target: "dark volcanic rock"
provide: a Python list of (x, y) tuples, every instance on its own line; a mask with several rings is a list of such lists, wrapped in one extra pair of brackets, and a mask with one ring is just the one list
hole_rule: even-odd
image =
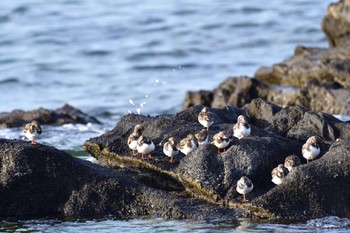
[[(215, 123), (210, 128), (210, 135), (222, 130), (232, 134), (232, 127), (239, 114), (247, 115), (252, 128), (252, 133), (249, 137), (239, 140), (234, 138), (227, 151), (217, 155), (216, 148), (212, 145), (201, 146), (186, 156), (182, 155), (178, 156), (174, 165), (169, 165), (167, 157), (163, 154), (161, 145), (172, 135), (178, 141), (189, 133), (195, 133), (201, 130), (202, 126), (197, 122), (197, 116), (203, 106), (195, 106), (175, 115), (167, 115), (152, 117), (137, 115), (127, 115), (122, 118), (114, 129), (99, 137), (90, 139), (84, 144), (85, 149), (98, 159), (101, 165), (117, 167), (130, 167), (169, 175), (180, 183), (195, 196), (201, 197), (208, 201), (222, 203), (228, 206), (242, 208), (253, 216), (272, 218), (268, 205), (284, 205), (269, 198), (269, 204), (254, 201), (259, 198), (268, 194), (275, 189), (271, 179), (271, 170), (279, 164), (284, 162), (285, 157), (292, 154), (299, 156), (303, 163), (300, 167), (313, 167), (314, 162), (304, 165), (306, 161), (301, 155), (301, 147), (308, 137), (316, 135), (322, 139), (320, 159), (327, 152), (331, 144), (338, 138), (345, 142), (350, 142), (350, 124), (342, 122), (327, 114), (313, 112), (301, 107), (280, 107), (259, 99), (254, 99), (252, 103), (242, 108), (226, 107), (222, 109), (210, 108), (215, 117)], [(157, 146), (153, 154), (154, 160), (144, 161), (131, 157), (131, 152), (126, 143), (128, 135), (132, 132), (135, 125), (142, 123), (145, 128), (144, 135), (151, 137)], [(254, 184), (254, 190), (247, 196), (257, 205), (238, 205), (241, 201), (241, 197), (235, 190), (237, 180), (243, 175), (246, 175), (251, 178)], [(333, 214), (338, 214), (342, 216), (349, 211), (349, 207), (344, 207), (340, 212), (327, 211), (320, 213), (317, 206), (330, 205), (342, 205), (336, 198), (330, 198), (325, 202), (313, 202), (309, 217)], [(297, 212), (302, 216), (303, 208), (295, 208), (289, 216), (287, 211), (283, 214), (271, 208), (273, 215), (281, 217), (295, 217)], [(300, 189), (296, 195), (307, 196), (317, 196), (313, 189)], [(346, 194), (346, 192), (341, 185), (336, 185), (336, 179), (333, 191)], [(334, 168), (325, 164), (324, 169), (329, 172)], [(322, 180), (323, 173), (317, 173), (318, 179)], [(163, 181), (156, 180), (152, 182), (157, 185)], [(318, 188), (322, 187), (322, 183), (314, 183)], [(345, 180), (350, 181), (350, 176), (344, 176)], [(300, 183), (300, 188), (305, 184)], [(283, 195), (282, 191), (279, 195)]]
[(335, 47), (346, 45), (350, 45), (350, 21), (349, 17), (350, 13), (350, 0), (342, 0), (335, 3), (329, 4), (326, 14), (323, 19), (322, 24), (322, 28), (326, 35), (330, 46)]
[(297, 219), (295, 218), (306, 220), (312, 218), (322, 217), (328, 215), (340, 215), (350, 218), (350, 151), (349, 140), (339, 140), (333, 144), (327, 153), (321, 158), (309, 164), (299, 167), (290, 173), (282, 184), (272, 189), (267, 193), (253, 200), (253, 204), (263, 207), (273, 213), (284, 218)]
[(49, 110), (44, 108), (40, 108), (36, 110), (26, 112), (21, 110), (14, 110), (9, 113), (4, 112), (0, 114), (0, 128), (5, 128), (20, 127), (33, 120), (39, 121), (39, 123), (43, 124), (60, 125), (70, 123), (75, 123), (86, 124), (90, 122), (93, 123), (101, 123), (94, 117), (90, 116), (71, 106), (66, 103), (64, 106), (55, 110)]
[(198, 105), (202, 105), (209, 106), (215, 108), (221, 108), (227, 106), (232, 106), (241, 107), (248, 103), (253, 99), (258, 97), (267, 96), (268, 86), (264, 84), (260, 81), (256, 79), (243, 76), (235, 78), (231, 77), (220, 84), (218, 88), (216, 88), (212, 91), (208, 91), (188, 92), (186, 95), (185, 100), (183, 105), (183, 109), (193, 106)]
[(37, 144), (33, 145), (24, 141), (0, 139), (0, 217), (55, 217), (59, 216), (74, 217), (100, 217), (111, 216), (121, 218), (150, 214), (170, 218), (191, 218), (203, 220), (221, 219), (226, 220), (234, 220), (238, 216), (247, 216), (242, 211), (229, 209), (186, 198), (186, 192), (184, 186), (169, 176), (139, 170), (125, 169), (112, 170), (73, 157), (52, 147)]

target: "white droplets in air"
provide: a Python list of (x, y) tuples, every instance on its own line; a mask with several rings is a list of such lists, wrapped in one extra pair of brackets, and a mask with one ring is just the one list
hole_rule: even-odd
[[(140, 115), (141, 113), (142, 108), (144, 107), (147, 102), (145, 101), (144, 101), (139, 104), (137, 104), (133, 101), (135, 100), (129, 99), (129, 103), (135, 108), (136, 112), (136, 113)], [(129, 108), (128, 113), (131, 114), (132, 114), (132, 112)], [(147, 98), (148, 98), (148, 95), (144, 96)]]

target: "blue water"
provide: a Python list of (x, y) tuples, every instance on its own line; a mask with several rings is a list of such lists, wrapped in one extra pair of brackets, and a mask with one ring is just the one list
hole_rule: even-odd
[(89, 232), (96, 233), (94, 232), (104, 233), (117, 232), (132, 233), (136, 232), (141, 233), (177, 232), (216, 233), (220, 233), (257, 232), (273, 232), (304, 233), (308, 232), (329, 233), (346, 233), (350, 231), (350, 221), (347, 219), (343, 219), (335, 217), (328, 217), (326, 218), (313, 220), (309, 221), (305, 224), (293, 224), (261, 223), (247, 219), (239, 219), (239, 223), (221, 223), (216, 222), (212, 223), (204, 222), (186, 221), (166, 220), (159, 218), (148, 218), (128, 220), (111, 220), (89, 221), (74, 221), (48, 220), (43, 219), (20, 221), (15, 222), (7, 221), (0, 222), (0, 232), (37, 232), (56, 233), (67, 232), (65, 233)]
[[(155, 115), (163, 113), (174, 113), (180, 110), (187, 90), (211, 89), (230, 76), (247, 75), (252, 76), (259, 67), (271, 65), (292, 56), (295, 46), (300, 45), (319, 47), (327, 47), (327, 41), (319, 26), (330, 0), (271, 0), (267, 1), (225, 0), (178, 0), (174, 1), (152, 0), (143, 1), (127, 0), (2, 0), (0, 6), (0, 112), (16, 109), (30, 110), (40, 107), (54, 109), (68, 103), (102, 120), (102, 125), (89, 124), (85, 125), (43, 126), (44, 133), (38, 141), (87, 158), (82, 150), (83, 143), (88, 138), (97, 136), (112, 128), (121, 116), (129, 112)], [(121, 229), (125, 232), (299, 232), (325, 231), (322, 227), (305, 224), (289, 225), (241, 221), (240, 226), (186, 221), (167, 221), (152, 218), (124, 221), (112, 220), (79, 222), (44, 220), (18, 221), (2, 224), (0, 231), (21, 232), (117, 232)], [(0, 138), (22, 138), (21, 128), (0, 129)], [(334, 232), (344, 232), (350, 228), (332, 228)]]

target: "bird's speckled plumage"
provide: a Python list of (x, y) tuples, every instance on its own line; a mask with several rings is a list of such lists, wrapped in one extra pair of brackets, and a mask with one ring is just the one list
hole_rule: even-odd
[(30, 140), (31, 140), (32, 144), (36, 144), (35, 139), (35, 137), (41, 134), (42, 134), (42, 129), (38, 121), (34, 120), (30, 123), (28, 123), (24, 126), (23, 131), (24, 135)]
[(178, 154), (179, 151), (177, 147), (176, 146), (175, 141), (173, 137), (170, 137), (166, 143), (164, 144), (163, 148), (163, 152), (166, 156), (170, 157), (170, 159), (169, 163), (174, 163), (174, 156)]
[(315, 159), (319, 154), (320, 152), (319, 141), (317, 137), (315, 136), (311, 136), (313, 137), (308, 138), (306, 142), (302, 147), (302, 153), (303, 157), (307, 160), (308, 163), (311, 160)]
[(139, 124), (135, 126), (133, 131), (129, 136), (127, 142), (127, 143), (129, 147), (132, 151), (132, 155), (134, 156), (138, 153), (133, 152), (136, 150), (137, 150), (137, 142), (139, 138), (142, 134), (142, 132), (144, 129), (145, 128), (141, 125)]
[(196, 138), (199, 145), (204, 145), (209, 143), (209, 138), (208, 131), (206, 129), (202, 129), (200, 132), (195, 134), (195, 138)]
[(183, 154), (187, 155), (191, 152), (195, 150), (197, 147), (197, 143), (195, 137), (194, 138), (193, 134), (188, 134), (187, 137), (181, 140), (180, 141), (177, 145), (177, 147)]
[(228, 137), (226, 135), (224, 131), (220, 131), (220, 132), (214, 135), (212, 140), (212, 144), (214, 144), (218, 149), (218, 154), (220, 154), (220, 149), (225, 149), (230, 143), (231, 139)]
[(245, 202), (247, 201), (245, 195), (252, 191), (253, 187), (254, 187), (252, 182), (248, 177), (244, 176), (237, 181), (236, 190), (239, 193), (243, 195), (243, 202)]
[(244, 138), (242, 137), (247, 137), (249, 136), (251, 132), (251, 128), (245, 117), (242, 115), (241, 115), (237, 118), (237, 122), (233, 127), (233, 132), (235, 137), (239, 139)]
[(214, 117), (213, 113), (209, 111), (207, 107), (204, 107), (198, 115), (198, 119), (199, 123), (205, 127), (208, 130), (210, 126), (214, 123)]
[(300, 158), (298, 156), (294, 155), (290, 155), (285, 158), (284, 166), (290, 171), (294, 170), (293, 169), (301, 164)]
[(143, 157), (146, 155), (148, 155), (148, 159), (150, 159), (152, 158), (151, 153), (155, 148), (155, 146), (152, 140), (149, 138), (145, 136), (141, 135), (138, 140), (137, 143), (137, 149), (138, 153), (142, 154), (141, 160), (142, 158), (142, 160), (146, 159)]
[(288, 169), (283, 165), (285, 164), (280, 164), (275, 168), (273, 169), (271, 173), (272, 177), (272, 182), (278, 185), (282, 183), (287, 175), (288, 175)]

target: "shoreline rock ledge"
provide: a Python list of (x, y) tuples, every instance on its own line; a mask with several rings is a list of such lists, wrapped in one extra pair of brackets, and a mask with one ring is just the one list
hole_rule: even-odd
[[(330, 115), (323, 113), (312, 112), (302, 107), (281, 107), (260, 99), (253, 99), (251, 103), (241, 108), (229, 107), (208, 109), (214, 114), (215, 122), (210, 128), (210, 137), (223, 130), (232, 135), (232, 127), (240, 114), (246, 115), (253, 131), (249, 137), (241, 139), (233, 139), (228, 150), (217, 155), (216, 148), (212, 145), (203, 145), (186, 156), (181, 154), (176, 157), (174, 164), (169, 164), (168, 159), (162, 152), (162, 146), (169, 137), (174, 137), (177, 142), (190, 133), (198, 133), (203, 127), (197, 122), (197, 117), (203, 106), (195, 106), (173, 115), (162, 115), (154, 117), (130, 114), (122, 117), (114, 129), (98, 137), (87, 140), (84, 145), (84, 149), (94, 156), (102, 166), (118, 169), (132, 169), (153, 174), (148, 182), (153, 188), (165, 190), (170, 189), (168, 179), (180, 185), (189, 195), (194, 200), (201, 200), (219, 206), (224, 206), (226, 210), (242, 211), (251, 217), (274, 219), (278, 218), (299, 221), (331, 215), (336, 215), (342, 217), (350, 217), (350, 126), (349, 122), (342, 122)], [(136, 124), (142, 124), (144, 128), (143, 134), (153, 139), (156, 146), (153, 156), (153, 160), (143, 161), (138, 158), (131, 156), (131, 151), (127, 145), (127, 137), (132, 131)], [(281, 185), (275, 186), (271, 181), (271, 170), (279, 164), (284, 162), (285, 157), (292, 154), (297, 155), (303, 163), (290, 173)], [(321, 140), (321, 153), (317, 159), (306, 164), (306, 160), (301, 156), (301, 148), (309, 136), (317, 135)], [(235, 190), (237, 180), (244, 175), (248, 176), (254, 184), (254, 190), (248, 194), (249, 204), (241, 204), (242, 197)]]
[[(176, 156), (174, 164), (169, 164), (169, 160), (162, 152), (162, 145), (169, 136), (174, 136), (176, 141), (190, 133), (198, 132), (203, 128), (197, 121), (197, 115), (203, 106), (196, 106), (176, 114), (151, 117), (139, 115), (125, 115), (113, 129), (99, 137), (88, 139), (83, 147), (98, 160), (99, 165), (73, 157), (68, 154), (53, 147), (19, 140), (0, 139), (0, 217), (32, 218), (38, 217), (101, 218), (107, 217), (126, 218), (147, 215), (176, 219), (192, 219), (210, 221), (235, 221), (240, 218), (287, 219), (298, 221), (332, 215), (343, 217), (350, 217), (349, 193), (350, 187), (350, 125), (326, 114), (309, 111), (301, 107), (280, 107), (259, 99), (255, 99), (243, 108), (228, 107), (220, 109), (209, 108), (214, 113), (215, 123), (210, 128), (210, 135), (222, 130), (230, 132), (239, 114), (247, 115), (253, 133), (247, 138), (233, 140), (228, 150), (217, 155), (216, 148), (212, 145), (201, 146), (186, 156), (182, 155)], [(131, 152), (126, 145), (127, 138), (136, 124), (142, 124), (145, 129), (143, 133), (153, 139), (156, 145), (153, 160), (145, 161), (130, 156)], [(290, 153), (301, 157), (302, 164), (289, 174), (283, 184), (276, 186), (271, 182), (271, 169), (283, 162)], [(321, 153), (317, 160), (305, 164), (300, 152), (302, 145), (311, 134), (322, 138)], [(254, 189), (248, 196), (249, 203), (242, 204), (242, 198), (235, 190), (236, 181), (243, 175), (247, 175), (254, 182)]]

